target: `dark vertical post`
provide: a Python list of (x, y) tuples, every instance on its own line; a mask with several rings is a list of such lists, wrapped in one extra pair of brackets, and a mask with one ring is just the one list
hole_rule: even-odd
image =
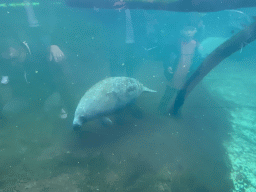
[(214, 50), (210, 55), (208, 55), (201, 65), (190, 78), (186, 81), (184, 85), (177, 95), (175, 100), (173, 104), (169, 110), (170, 113), (175, 115), (184, 103), (185, 100), (190, 93), (203, 78), (215, 67), (223, 60), (242, 48), (246, 46), (250, 43), (256, 39), (256, 20), (255, 22), (237, 34), (232, 37)]

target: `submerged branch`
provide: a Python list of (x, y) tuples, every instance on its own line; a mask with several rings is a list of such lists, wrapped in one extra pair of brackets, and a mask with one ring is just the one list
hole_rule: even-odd
[(243, 47), (247, 46), (250, 43), (256, 39), (256, 21), (250, 25), (240, 32), (228, 40), (218, 47), (209, 55), (206, 58), (191, 77), (187, 80), (177, 95), (174, 102), (169, 110), (170, 114), (174, 114), (174, 115), (178, 113), (178, 111), (184, 103), (185, 100), (190, 93), (205, 76), (215, 67), (222, 61), (226, 58), (230, 56), (232, 54), (238, 51)]

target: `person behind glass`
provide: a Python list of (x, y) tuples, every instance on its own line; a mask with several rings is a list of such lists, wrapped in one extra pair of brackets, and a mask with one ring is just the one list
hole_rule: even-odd
[[(67, 78), (62, 76), (64, 76), (71, 71), (67, 68), (69, 68), (65, 59), (65, 56), (61, 49), (58, 46), (51, 43), (51, 37), (49, 29), (43, 25), (40, 25), (35, 15), (32, 5), (29, 0), (24, 1), (25, 12), (27, 17), (23, 19), (27, 19), (28, 25), (21, 19), (20, 25), (12, 25), (11, 20), (8, 16), (6, 13), (6, 21), (10, 20), (11, 21), (6, 23), (11, 27), (15, 29), (15, 37), (17, 37), (14, 44), (10, 43), (7, 48), (3, 53), (2, 58), (11, 61), (19, 61), (18, 63), (23, 64), (22, 72), (24, 73), (23, 78), (30, 87), (39, 91), (43, 91), (42, 86), (46, 85), (50, 88), (52, 93), (59, 92), (61, 96), (64, 95), (68, 95), (67, 90), (66, 84)], [(18, 79), (16, 78), (21, 77), (15, 74), (13, 69), (8, 68), (4, 69), (1, 67), (2, 72), (2, 76), (1, 83), (6, 84), (11, 83), (13, 78)], [(12, 90), (16, 90), (15, 83), (12, 83)], [(39, 97), (42, 97), (47, 94), (42, 92)], [(23, 54), (20, 47), (26, 52), (24, 57)], [(63, 98), (65, 104), (67, 100), (71, 100)], [(16, 44), (20, 46), (12, 46)], [(8, 78), (10, 74), (12, 77)], [(48, 62), (48, 65), (44, 64)], [(39, 98), (33, 98), (36, 100)]]
[[(25, 46), (19, 43), (19, 41), (14, 37), (10, 37), (4, 36), (2, 32), (0, 42), (1, 46), (0, 47), (0, 74), (1, 78), (0, 91), (0, 112), (5, 104), (6, 104), (15, 97), (20, 96), (20, 98), (24, 91), (25, 90), (20, 88), (21, 79), (24, 79), (23, 83), (25, 84), (25, 80), (26, 74), (24, 68), (24, 62), (26, 59), (27, 55)], [(0, 113), (0, 117), (1, 119), (1, 115)]]
[[(30, 54), (34, 52), (34, 51), (33, 47), (38, 46), (42, 45), (43, 49), (49, 50), (49, 55), (48, 57), (49, 61), (60, 62), (65, 58), (65, 55), (57, 45), (51, 45), (51, 39), (50, 35), (44, 32), (39, 24), (39, 23), (36, 17), (32, 6), (30, 0), (27, 0), (23, 1), (27, 16), (27, 20), (29, 24), (29, 34), (27, 34), (23, 31), (19, 31), (17, 36), (19, 36), (19, 41), (21, 41), (29, 52)], [(9, 54), (9, 59), (18, 58), (17, 54), (19, 53), (19, 50), (15, 49), (11, 44), (9, 48), (9, 53), (5, 52), (5, 56)], [(6, 84), (10, 81), (9, 80), (8, 74), (2, 76), (1, 82), (2, 84)], [(33, 42), (35, 40), (27, 37), (31, 36), (35, 36), (35, 34), (37, 34), (39, 41)]]
[(15, 73), (16, 70), (17, 72), (17, 69), (22, 69), (18, 71), (23, 71), (23, 63), (26, 59), (26, 48), (16, 40), (12, 37), (6, 37), (1, 39), (0, 59), (1, 63), (0, 68), (0, 73), (2, 77), (1, 80), (1, 84), (3, 84), (5, 85), (9, 83), (9, 75)]
[[(57, 45), (49, 45), (50, 41), (50, 39), (49, 35), (45, 35), (45, 37), (40, 37), (43, 39), (41, 40), (46, 39), (48, 40), (49, 52), (49, 59), (50, 61), (61, 62), (65, 57), (64, 53), (61, 50)], [(24, 2), (25, 6), (24, 6), (26, 11), (28, 23), (29, 23), (29, 27), (34, 28), (39, 28), (41, 31), (39, 23), (36, 17), (32, 6), (30, 0), (25, 0)]]
[(136, 66), (139, 62), (139, 57), (135, 54), (136, 50), (136, 45), (137, 41), (140, 37), (135, 38), (136, 31), (134, 29), (135, 22), (134, 21), (134, 17), (138, 13), (132, 13), (123, 1), (118, 1), (113, 4), (113, 7), (116, 9), (112, 13), (108, 14), (108, 18), (112, 14), (112, 19), (110, 25), (112, 26), (111, 29), (113, 30), (112, 35), (115, 34), (113, 39), (111, 41), (112, 48), (110, 54), (110, 70), (111, 76), (125, 76), (132, 77), (134, 74), (134, 70)]
[(181, 41), (179, 47), (179, 53), (176, 53), (172, 52), (170, 62), (165, 62), (164, 65), (164, 74), (168, 82), (167, 83), (165, 92), (162, 98), (161, 99), (160, 104), (158, 108), (161, 114), (165, 114), (167, 112), (166, 110), (168, 105), (175, 94), (176, 94), (177, 90), (180, 90), (185, 82), (189, 75), (193, 73), (192, 71), (194, 71), (198, 62), (195, 62), (196, 48), (197, 48), (199, 44), (197, 42), (194, 37), (197, 32), (196, 28), (192, 26), (188, 26), (181, 30)]
[[(65, 107), (69, 106), (68, 104), (71, 100), (68, 85), (69, 87), (69, 80), (71, 76), (71, 72), (70, 67), (67, 62), (66, 58), (62, 50), (57, 45), (52, 43), (51, 33), (52, 29), (51, 22), (41, 18), (42, 23), (40, 26), (36, 17), (30, 0), (25, 0), (24, 3), (27, 16), (27, 20), (29, 24), (29, 28), (28, 32), (30, 37), (36, 36), (36, 39), (27, 38), (29, 37), (25, 33), (25, 37), (31, 42), (26, 44), (31, 48), (32, 56), (30, 62), (30, 72), (32, 72), (31, 76), (34, 76), (36, 79), (41, 81), (40, 83), (47, 84), (53, 93), (56, 92), (61, 96), (62, 101), (64, 101)], [(44, 1), (44, 4), (41, 5), (45, 6), (47, 11), (48, 17), (54, 17), (54, 15), (48, 13), (53, 13), (51, 1)], [(38, 70), (41, 73), (40, 80), (35, 73), (33, 75), (33, 72)], [(46, 57), (48, 66), (44, 65)], [(65, 109), (61, 109), (62, 112), (66, 113)], [(68, 111), (72, 111), (69, 108)]]

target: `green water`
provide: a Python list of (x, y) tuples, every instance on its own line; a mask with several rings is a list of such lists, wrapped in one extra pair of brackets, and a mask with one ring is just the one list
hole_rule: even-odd
[[(221, 110), (220, 106), (206, 89), (200, 86), (190, 98), (184, 108), (182, 117), (178, 119), (160, 116), (155, 112), (161, 95), (142, 95), (137, 104), (142, 107), (143, 117), (139, 119), (133, 117), (129, 111), (125, 111), (112, 117), (116, 122), (120, 118), (124, 119), (122, 124), (114, 125), (113, 129), (117, 129), (121, 131), (98, 137), (91, 135), (89, 139), (86, 134), (79, 138), (67, 129), (69, 118), (72, 119), (72, 112), (67, 119), (60, 119), (57, 112), (50, 114), (43, 113), (40, 108), (25, 114), (20, 114), (13, 119), (4, 118), (0, 121), (2, 126), (1, 133), (1, 188), (5, 191), (93, 191), (101, 190), (108, 191), (228, 191), (233, 185), (229, 178), (230, 164), (226, 154), (222, 142), (228, 138), (227, 134), (232, 127), (228, 122), (229, 116), (226, 111)], [(146, 81), (154, 89), (162, 81), (161, 77), (154, 79), (154, 82)], [(98, 123), (90, 123), (86, 126), (99, 127)], [(151, 67), (143, 70), (152, 71)], [(88, 83), (93, 82), (93, 78)], [(163, 91), (163, 86), (159, 91)]]
[[(147, 56), (140, 49), (133, 51), (137, 59), (133, 76), (146, 86), (158, 92), (156, 93), (143, 93), (136, 102), (139, 111), (128, 108), (109, 116), (113, 121), (113, 126), (106, 129), (96, 120), (83, 125), (83, 130), (98, 130), (99, 134), (86, 132), (77, 135), (71, 128), (75, 109), (84, 92), (99, 81), (111, 75), (110, 62), (112, 55), (111, 50), (123, 49), (119, 27), (103, 17), (106, 12), (98, 12), (93, 10), (71, 9), (60, 3), (49, 7), (42, 5), (33, 8), (44, 31), (51, 35), (51, 41), (60, 47), (67, 59), (60, 63), (49, 62), (44, 51), (38, 49), (36, 60), (28, 61), (29, 68), (26, 83), (22, 66), (10, 74), (10, 82), (6, 85), (0, 84), (0, 191), (40, 192), (111, 191), (154, 192), (158, 191), (181, 192), (201, 192), (236, 191), (253, 191), (255, 184), (254, 153), (253, 149), (255, 129), (255, 90), (254, 43), (222, 63), (201, 82), (188, 98), (182, 109), (180, 116), (176, 117), (160, 115), (156, 110), (164, 93), (166, 83), (161, 62)], [(2, 22), (5, 27), (10, 25), (10, 30), (20, 31), (17, 36), (31, 40), (37, 37), (27, 35), (34, 30), (22, 26), (27, 26), (27, 19), (22, 7), (10, 7), (5, 9), (1, 7)], [(188, 25), (188, 17), (196, 17), (194, 14), (157, 13), (159, 18), (164, 17), (166, 24), (161, 37), (166, 41), (165, 35), (177, 35), (181, 26)], [(221, 30), (224, 23), (212, 28), (218, 21), (210, 21), (219, 15), (207, 15), (204, 22), (209, 28), (204, 35), (228, 37), (227, 30)], [(61, 119), (62, 108), (67, 114), (67, 118)], [(53, 10), (47, 19), (44, 13)], [(120, 61), (119, 67), (126, 64)], [(126, 54), (125, 50), (120, 50), (122, 54)], [(174, 33), (169, 32), (175, 28)], [(168, 17), (171, 24), (168, 25)]]

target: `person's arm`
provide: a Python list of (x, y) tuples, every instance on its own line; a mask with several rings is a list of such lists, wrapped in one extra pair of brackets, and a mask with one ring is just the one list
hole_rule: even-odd
[(167, 61), (163, 62), (163, 66), (165, 70), (166, 70), (170, 73), (173, 73), (175, 67), (178, 61), (178, 57), (177, 53), (173, 52), (170, 52), (169, 56), (165, 59)]
[(164, 59), (163, 60), (163, 64), (164, 70), (171, 74), (173, 73), (179, 61), (180, 55), (180, 41), (177, 41), (177, 42), (169, 44), (170, 45), (164, 46), (163, 55)]
[(30, 0), (24, 0), (26, 15), (27, 13), (27, 19), (30, 29), (31, 32), (32, 30), (32, 34), (37, 34), (40, 38), (40, 40), (43, 46), (48, 47), (50, 47), (51, 43), (51, 39), (50, 34), (44, 32), (37, 19), (35, 14)]
[[(30, 0), (24, 0), (26, 13), (27, 13), (27, 17), (30, 29), (30, 30), (32, 33), (33, 34), (37, 34), (38, 37), (41, 44), (45, 50), (49, 50), (50, 55), (49, 58), (50, 61), (54, 60), (55, 62), (59, 62), (63, 60), (65, 58), (64, 54), (61, 50), (57, 45), (53, 45), (51, 40), (50, 29), (44, 30), (37, 19), (32, 6)], [(45, 2), (48, 9), (51, 9), (49, 2)]]

